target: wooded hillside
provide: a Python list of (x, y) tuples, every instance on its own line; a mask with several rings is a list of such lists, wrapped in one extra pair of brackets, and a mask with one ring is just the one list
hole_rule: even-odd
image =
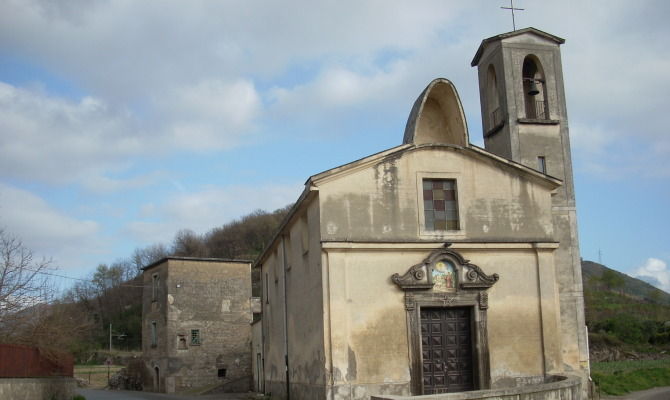
[[(37, 304), (20, 308), (0, 316), (0, 335), (4, 342), (30, 344), (69, 350), (81, 358), (93, 350), (109, 347), (109, 325), (112, 324), (113, 348), (138, 351), (141, 347), (142, 267), (170, 255), (177, 256), (240, 259), (254, 260), (269, 242), (290, 208), (289, 206), (271, 212), (259, 210), (199, 235), (187, 229), (179, 231), (169, 245), (156, 244), (135, 250), (127, 257), (110, 264), (100, 264), (87, 280), (77, 281), (62, 298), (45, 298)], [(589, 329), (592, 349), (604, 346), (632, 346), (639, 350), (654, 351), (655, 346), (670, 347), (670, 306), (670, 295), (644, 282), (590, 261), (582, 261), (586, 322)]]
[[(29, 299), (11, 309), (0, 306), (0, 341), (7, 343), (17, 343), (49, 348), (65, 349), (75, 354), (81, 362), (85, 362), (87, 355), (98, 349), (109, 349), (110, 323), (112, 330), (112, 344), (114, 349), (131, 350), (141, 350), (142, 268), (167, 256), (200, 257), (254, 260), (269, 242), (291, 206), (287, 206), (272, 212), (258, 210), (200, 235), (186, 229), (179, 231), (170, 245), (156, 244), (134, 250), (129, 256), (109, 264), (99, 264), (88, 279), (78, 280), (63, 296), (41, 295), (49, 291), (48, 280), (49, 275), (31, 272), (31, 268), (46, 273), (53, 272), (48, 261), (36, 264), (25, 260), (25, 254), (29, 253), (18, 240), (6, 241), (6, 250), (17, 254), (17, 262), (6, 263), (2, 271), (14, 272), (13, 267), (20, 260), (24, 264), (18, 272), (32, 278), (32, 283), (37, 286), (22, 296)], [(16, 299), (15, 295), (5, 298)]]

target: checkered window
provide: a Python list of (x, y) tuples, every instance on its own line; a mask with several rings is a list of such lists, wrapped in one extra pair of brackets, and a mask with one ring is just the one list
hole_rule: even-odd
[(200, 330), (198, 329), (194, 329), (192, 330), (191, 331), (191, 345), (200, 345), (201, 343)]
[(459, 230), (459, 222), (457, 196), (456, 181), (443, 179), (423, 179), (423, 192), (425, 225), (425, 229), (431, 231)]

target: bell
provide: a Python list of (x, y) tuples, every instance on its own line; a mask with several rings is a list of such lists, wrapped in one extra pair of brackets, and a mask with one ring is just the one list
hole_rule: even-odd
[(539, 94), (539, 92), (536, 81), (535, 79), (530, 79), (530, 84), (528, 92), (527, 91), (528, 95), (534, 96)]

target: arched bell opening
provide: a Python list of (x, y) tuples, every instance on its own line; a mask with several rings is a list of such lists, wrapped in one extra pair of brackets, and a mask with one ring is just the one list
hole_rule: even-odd
[(492, 64), (488, 66), (487, 75), (486, 91), (487, 95), (488, 125), (488, 130), (491, 130), (503, 124), (503, 113), (500, 104), (500, 98), (496, 73), (494, 66)]
[(523, 87), (523, 92), (526, 118), (532, 119), (549, 120), (549, 112), (547, 98), (545, 76), (540, 61), (533, 55), (527, 55), (524, 60), (522, 69)]

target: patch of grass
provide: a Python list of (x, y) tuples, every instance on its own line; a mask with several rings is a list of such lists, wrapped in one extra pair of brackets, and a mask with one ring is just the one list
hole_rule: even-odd
[(639, 369), (658, 368), (670, 368), (670, 358), (654, 360), (630, 360), (606, 362), (599, 362), (591, 363), (591, 370), (598, 373), (611, 374), (634, 371)]
[[(108, 384), (108, 367), (105, 365), (75, 365), (74, 372), (75, 377), (83, 380), (89, 384), (88, 388), (99, 389), (105, 388)], [(109, 374), (110, 376), (114, 374), (124, 367), (120, 365), (109, 366)]]
[(634, 391), (644, 390), (661, 386), (670, 386), (670, 359), (660, 359), (662, 360), (628, 361), (607, 362), (595, 363), (592, 364), (592, 377), (600, 389), (602, 393), (613, 395), (622, 395)]

